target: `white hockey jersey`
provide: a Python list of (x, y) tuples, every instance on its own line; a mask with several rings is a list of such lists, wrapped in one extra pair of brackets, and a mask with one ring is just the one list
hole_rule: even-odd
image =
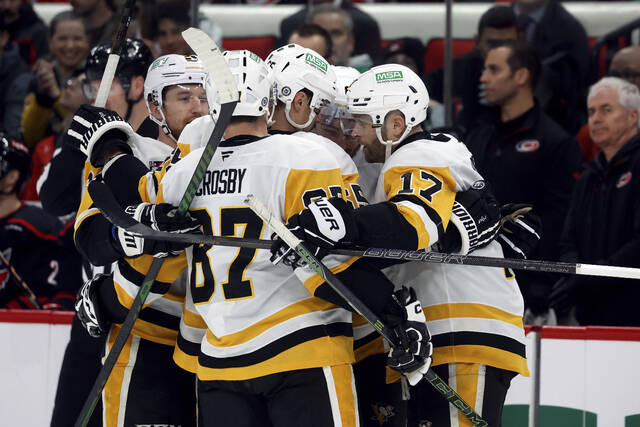
[[(167, 274), (158, 276), (158, 283), (162, 283), (164, 289), (162, 297), (151, 304), (147, 302), (139, 317), (134, 325), (133, 333), (145, 339), (165, 345), (174, 345), (177, 338), (184, 297), (184, 291), (173, 284), (173, 280), (162, 282)], [(115, 289), (118, 296), (119, 303), (127, 308), (131, 306), (146, 273), (153, 259), (149, 256), (143, 256), (132, 261), (139, 269), (131, 268), (129, 264), (123, 260), (114, 263), (112, 268)], [(137, 136), (131, 145), (134, 156), (150, 169), (158, 167), (169, 157), (173, 150), (170, 146), (152, 138)], [(93, 203), (86, 187), (76, 219), (75, 228), (76, 232), (82, 226), (87, 218), (100, 213)], [(99, 173), (102, 168), (94, 168), (88, 161), (85, 165), (85, 183), (91, 177)], [(171, 258), (164, 263), (163, 269), (169, 268), (171, 264), (180, 263), (179, 259)], [(184, 254), (182, 258), (184, 264)]]
[[(269, 250), (200, 245), (186, 249), (189, 283), (178, 345), (174, 357), (179, 366), (196, 373), (202, 380), (242, 380), (292, 370), (353, 362), (351, 315), (349, 311), (313, 296), (314, 291), (324, 280), (312, 273), (303, 278), (304, 287), (289, 267), (272, 265)], [(241, 136), (222, 141), (191, 204), (190, 213), (203, 224), (205, 234), (251, 238), (269, 238), (273, 231), (243, 202), (248, 194), (253, 194), (269, 207), (274, 216), (284, 219), (302, 210), (318, 193), (344, 195), (341, 170), (335, 159), (324, 149), (289, 135), (274, 135), (263, 138)], [(194, 150), (167, 171), (159, 185), (157, 201), (178, 204), (201, 154), (201, 150)], [(330, 256), (323, 259), (334, 272), (342, 271), (356, 259)]]
[[(411, 286), (415, 289), (423, 306), (434, 347), (433, 365), (457, 362), (479, 363), (528, 375), (525, 351), (525, 340), (522, 317), (524, 308), (523, 299), (513, 273), (500, 268), (412, 262), (391, 267), (384, 272), (397, 285)], [(384, 163), (376, 188), (375, 203), (390, 200), (397, 204), (399, 210), (418, 232), (420, 249), (427, 248), (434, 243), (447, 226), (456, 192), (467, 190), (475, 181), (483, 179), (473, 167), (470, 154), (465, 145), (452, 138), (441, 136), (436, 140), (423, 139), (429, 135), (422, 133), (402, 143)], [(501, 246), (496, 241), (472, 253), (479, 256), (503, 257)]]

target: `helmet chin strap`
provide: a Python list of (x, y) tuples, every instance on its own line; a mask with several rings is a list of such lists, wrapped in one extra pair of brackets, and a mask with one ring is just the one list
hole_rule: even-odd
[(285, 106), (285, 115), (287, 120), (291, 125), (297, 129), (302, 130), (308, 127), (313, 121), (316, 115), (316, 113), (312, 107), (307, 122), (301, 125), (297, 123), (290, 117), (291, 103), (287, 103)]
[(406, 138), (410, 131), (411, 131), (412, 127), (408, 126), (405, 129), (403, 133), (398, 140), (394, 141), (387, 141), (383, 138), (382, 133), (382, 126), (376, 128), (376, 135), (380, 143), (385, 144), (385, 161), (390, 157), (393, 146), (398, 144), (402, 142)]
[(161, 127), (163, 133), (173, 140), (173, 141), (177, 143), (178, 142), (174, 136), (173, 135), (166, 121), (166, 118), (162, 110), (162, 106), (161, 108), (159, 105), (158, 110), (162, 118), (162, 120), (158, 120), (154, 115), (150, 113), (149, 116), (150, 119)]

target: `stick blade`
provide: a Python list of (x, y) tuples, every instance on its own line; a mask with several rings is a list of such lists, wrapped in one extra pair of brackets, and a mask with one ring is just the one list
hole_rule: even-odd
[(210, 37), (201, 30), (191, 27), (182, 32), (183, 37), (192, 49), (204, 64), (208, 72), (215, 84), (221, 104), (238, 101), (239, 97), (238, 91), (235, 79), (231, 73), (220, 49)]

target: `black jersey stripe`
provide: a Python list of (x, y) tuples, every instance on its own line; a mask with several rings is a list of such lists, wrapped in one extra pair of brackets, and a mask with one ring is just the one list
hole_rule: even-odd
[(186, 354), (190, 356), (199, 356), (200, 352), (201, 343), (194, 343), (186, 339), (179, 333), (177, 340), (177, 344), (179, 349)]
[(352, 323), (342, 322), (337, 322), (329, 324), (313, 326), (298, 330), (276, 340), (253, 352), (238, 356), (222, 358), (213, 357), (200, 353), (199, 362), (201, 366), (216, 369), (243, 367), (259, 364), (295, 346), (315, 339), (324, 337), (345, 336), (353, 336)]
[(525, 345), (515, 339), (501, 335), (488, 333), (467, 331), (462, 331), (458, 332), (451, 332), (432, 336), (432, 342), (434, 347), (439, 347), (461, 345), (470, 345), (487, 346), (510, 352), (526, 358)]
[(415, 195), (396, 195), (389, 200), (395, 202), (408, 201), (422, 207), (434, 224), (436, 225), (439, 236), (444, 235), (444, 228), (442, 223), (442, 219), (435, 209), (430, 206), (419, 197)]
[(354, 349), (357, 349), (373, 341), (379, 337), (380, 335), (381, 334), (376, 331), (372, 331), (372, 332), (361, 338), (357, 340), (354, 340)]
[(180, 317), (157, 310), (150, 306), (141, 310), (139, 317), (140, 319), (148, 322), (158, 326), (177, 331), (179, 330), (180, 321)]
[[(123, 259), (118, 261), (118, 267), (120, 272), (125, 279), (130, 282), (137, 286), (141, 286), (144, 280), (145, 274), (140, 273), (132, 267)], [(157, 280), (155, 280), (153, 285), (151, 289), (154, 294), (165, 294), (169, 291), (171, 284)]]

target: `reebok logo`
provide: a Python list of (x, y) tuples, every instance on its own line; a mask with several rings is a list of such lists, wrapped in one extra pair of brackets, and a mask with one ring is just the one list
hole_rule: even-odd
[(306, 62), (318, 69), (324, 73), (326, 73), (328, 69), (328, 65), (327, 62), (320, 58), (316, 56), (306, 52), (305, 57), (305, 62)]
[(387, 71), (385, 72), (377, 73), (375, 74), (376, 82), (378, 83), (382, 83), (390, 81), (394, 81), (403, 79), (403, 75), (402, 71)]

